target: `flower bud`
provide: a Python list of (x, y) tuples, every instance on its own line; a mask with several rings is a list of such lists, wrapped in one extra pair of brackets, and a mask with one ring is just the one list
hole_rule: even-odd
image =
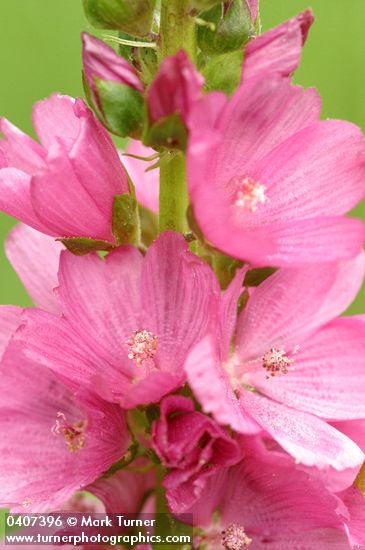
[(134, 67), (102, 41), (84, 32), (82, 36), (83, 44), (83, 62), (85, 91), (89, 102), (103, 124), (112, 132), (118, 135), (124, 136), (135, 134), (141, 125), (143, 117), (143, 100), (141, 94), (144, 88)]
[(198, 43), (202, 51), (209, 55), (213, 55), (223, 53), (240, 49), (255, 33), (254, 23), (252, 18), (256, 12), (246, 0), (234, 0), (215, 6), (200, 16), (209, 24), (198, 28)]
[(152, 24), (153, 14), (156, 0), (83, 0), (84, 10), (87, 18), (91, 24), (98, 28), (114, 29), (123, 31), (134, 36), (142, 37), (147, 35), (150, 31)]

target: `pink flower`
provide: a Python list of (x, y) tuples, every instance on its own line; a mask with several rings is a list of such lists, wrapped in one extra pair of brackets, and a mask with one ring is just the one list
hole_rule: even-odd
[(82, 36), (83, 51), (82, 52), (84, 74), (93, 96), (95, 102), (99, 105), (98, 94), (95, 84), (95, 79), (104, 80), (126, 85), (131, 87), (138, 91), (142, 92), (144, 87), (139, 78), (136, 70), (128, 61), (119, 55), (109, 46), (97, 38), (83, 31)]
[[(159, 207), (159, 167), (148, 171), (145, 171), (158, 161), (158, 158), (149, 162), (121, 154), (121, 159), (127, 171), (133, 182), (135, 189), (137, 199), (140, 204), (153, 212), (158, 213)], [(130, 140), (127, 148), (126, 153), (146, 158), (156, 155), (156, 150), (145, 146), (139, 140)]]
[(344, 530), (342, 517), (337, 512), (338, 500), (319, 484), (297, 468), (293, 460), (281, 453), (268, 451), (258, 439), (248, 437), (242, 441), (243, 458), (238, 464), (217, 469), (208, 469), (204, 476), (194, 480), (188, 485), (171, 488), (167, 487), (167, 498), (173, 513), (191, 513), (194, 525), (202, 527), (196, 541), (209, 550), (215, 550), (222, 547), (226, 544), (225, 548), (274, 549), (310, 549), (337, 548), (342, 550), (351, 548)]
[(295, 71), (299, 64), (302, 48), (306, 40), (308, 32), (314, 20), (312, 11), (308, 9), (297, 16), (264, 33), (253, 40), (246, 46), (245, 51), (243, 71), (243, 82), (245, 82), (250, 78), (270, 73), (278, 73), (284, 76), (289, 76)]
[(184, 384), (186, 377), (183, 367), (187, 354), (194, 344), (205, 335), (217, 312), (219, 293), (218, 283), (211, 269), (201, 260), (190, 253), (183, 237), (167, 231), (151, 246), (144, 258), (138, 250), (129, 246), (121, 247), (101, 259), (96, 253), (79, 258), (66, 251), (61, 253), (58, 295), (61, 303), (62, 317), (39, 311), (26, 310), (24, 326), (15, 336), (26, 357), (39, 362), (72, 381), (75, 387), (83, 386), (98, 391), (101, 396), (128, 408), (140, 404), (157, 401), (168, 392)]
[[(351, 302), (360, 287), (364, 273), (364, 254), (357, 259), (339, 265), (330, 263), (298, 269), (282, 269), (267, 279), (252, 293), (247, 305), (238, 318), (236, 326), (228, 325), (228, 333), (220, 346), (214, 337), (206, 337), (190, 352), (185, 366), (189, 382), (205, 411), (212, 414), (220, 424), (228, 424), (239, 433), (257, 433), (263, 430), (276, 440), (283, 448), (303, 464), (323, 468), (330, 466), (339, 471), (354, 467), (355, 474), (364, 459), (363, 453), (356, 444), (325, 421), (358, 419), (365, 418), (365, 406), (363, 396), (365, 389), (364, 359), (365, 345), (365, 325), (363, 319), (358, 317), (336, 318)], [(234, 351), (230, 355), (228, 344), (234, 335)], [(239, 292), (228, 289), (234, 300)], [(242, 280), (242, 274), (238, 273), (236, 279)], [(237, 280), (232, 284), (237, 290)]]
[[(0, 405), (0, 506), (10, 506), (13, 510), (29, 511), (51, 510), (63, 503), (75, 492), (90, 484), (103, 474), (117, 461), (122, 458), (128, 447), (130, 439), (122, 411), (118, 406), (104, 401), (90, 392), (72, 390), (63, 377), (59, 377), (41, 364), (24, 355), (15, 336), (4, 354), (1, 366), (0, 389), (2, 397)], [(21, 324), (16, 334), (21, 334), (24, 328)]]
[(81, 99), (74, 100), (69, 97), (56, 94), (36, 104), (33, 109), (33, 120), (41, 145), (34, 141), (4, 119), (0, 122), (0, 128), (6, 140), (0, 141), (1, 158), (0, 163), (0, 209), (40, 231), (47, 234), (60, 237), (87, 237), (115, 242), (112, 230), (112, 209), (114, 196), (129, 192), (127, 177), (110, 137)]
[(196, 219), (207, 240), (225, 253), (258, 265), (298, 265), (323, 261), (336, 261), (356, 255), (365, 241), (365, 225), (358, 220), (343, 216), (365, 196), (365, 140), (359, 128), (347, 122), (331, 120), (319, 122), (320, 101), (314, 89), (305, 90), (292, 86), (286, 77), (269, 76), (261, 78), (251, 78), (226, 102), (219, 93), (208, 96), (195, 107), (189, 118), (188, 175), (190, 195)]
[(179, 486), (179, 491), (183, 492), (185, 486), (190, 487), (192, 480), (203, 479), (206, 475), (210, 475), (212, 469), (217, 469), (237, 463), (241, 458), (242, 454), (236, 441), (232, 439), (226, 431), (215, 423), (212, 419), (201, 413), (196, 411), (193, 402), (189, 399), (182, 396), (168, 396), (161, 402), (160, 419), (154, 423), (152, 432), (153, 442), (153, 447), (161, 460), (163, 465), (172, 469), (165, 478), (164, 485), (169, 491)]
[(161, 63), (160, 68), (149, 89), (147, 99), (150, 118), (152, 123), (174, 114), (179, 114), (185, 123), (193, 106), (202, 96), (203, 77), (199, 74), (185, 52), (182, 50), (175, 55), (167, 58)]

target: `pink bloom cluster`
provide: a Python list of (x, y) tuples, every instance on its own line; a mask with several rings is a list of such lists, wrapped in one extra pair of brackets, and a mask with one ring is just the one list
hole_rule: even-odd
[[(246, 45), (240, 85), (230, 98), (222, 92), (205, 93), (204, 80), (183, 50), (163, 61), (150, 86), (143, 82), (136, 68), (95, 37), (83, 34), (84, 73), (95, 104), (101, 109), (96, 83), (101, 79), (130, 87), (144, 99), (149, 126), (176, 114), (185, 128), (188, 191), (194, 225), (190, 234), (156, 230), (159, 190), (157, 157), (166, 162), (159, 147), (151, 148), (134, 138), (125, 153), (118, 152), (105, 128), (82, 100), (56, 94), (34, 106), (33, 120), (39, 144), (3, 119), (0, 124), (0, 209), (21, 221), (6, 239), (6, 254), (36, 307), (0, 306), (0, 505), (16, 511), (85, 510), (138, 513), (156, 508), (156, 471), (164, 473), (163, 485), (171, 514), (191, 513), (195, 547), (207, 550), (309, 550), (365, 548), (365, 501), (360, 490), (365, 449), (365, 316), (341, 316), (356, 296), (365, 276), (365, 224), (346, 215), (365, 195), (365, 138), (355, 125), (340, 120), (320, 120), (320, 97), (314, 89), (305, 90), (290, 81), (313, 18), (309, 10), (253, 40)], [(113, 207), (117, 196), (137, 197), (141, 226), (139, 241), (121, 246), (114, 230)], [(62, 244), (65, 238), (107, 243), (109, 252), (76, 255)], [(230, 281), (222, 290), (214, 260), (225, 261)], [(249, 4), (256, 20), (257, 1)], [(92, 493), (96, 499), (80, 496), (80, 491)]]

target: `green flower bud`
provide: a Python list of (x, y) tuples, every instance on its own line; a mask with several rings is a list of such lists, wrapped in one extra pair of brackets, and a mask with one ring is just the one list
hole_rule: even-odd
[(221, 54), (240, 49), (255, 33), (254, 25), (252, 21), (250, 10), (245, 0), (231, 0), (223, 4), (214, 6), (212, 9), (201, 14), (201, 18), (210, 23), (210, 25), (198, 27), (198, 42), (199, 46), (204, 53), (211, 55)]
[(87, 18), (91, 24), (98, 28), (114, 29), (122, 31), (134, 36), (143, 37), (147, 35), (151, 29), (153, 16), (156, 0), (83, 0), (84, 9)]

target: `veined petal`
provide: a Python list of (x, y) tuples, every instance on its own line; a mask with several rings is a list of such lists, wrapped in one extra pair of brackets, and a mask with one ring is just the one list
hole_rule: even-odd
[(32, 116), (34, 128), (43, 146), (47, 149), (60, 139), (66, 144), (76, 139), (80, 130), (80, 123), (78, 118), (75, 114), (75, 99), (68, 96), (55, 93), (48, 98), (38, 102), (34, 105)]
[(218, 423), (224, 425), (229, 425), (238, 432), (248, 434), (255, 434), (261, 431), (258, 423), (251, 417), (249, 413), (242, 409), (236, 396), (231, 386), (228, 376), (221, 365), (220, 358), (215, 346), (212, 338), (208, 336), (200, 342), (193, 348), (186, 361), (184, 367), (187, 373), (189, 383), (198, 399), (202, 405), (204, 412), (212, 414)]
[(36, 142), (7, 120), (3, 118), (0, 121), (0, 130), (6, 140), (0, 140), (0, 150), (2, 150), (5, 155), (6, 163), (9, 167), (14, 167), (30, 175), (44, 166), (45, 150)]
[(197, 257), (189, 252), (188, 245), (182, 236), (172, 232), (165, 232), (159, 236), (158, 240), (150, 247), (146, 255), (142, 272), (142, 303), (144, 324), (159, 338), (159, 342), (156, 356), (162, 370), (170, 370), (173, 364), (183, 377), (183, 363), (188, 353), (196, 342), (203, 337), (211, 323), (217, 322), (220, 294), (219, 285), (214, 273), (207, 264)]
[(315, 466), (322, 468), (329, 465), (338, 470), (343, 470), (347, 468), (359, 468), (364, 460), (364, 456), (359, 447), (348, 438), (325, 422), (314, 416), (273, 401), (263, 396), (246, 391), (242, 391), (240, 398), (240, 405), (246, 414), (250, 414), (255, 421), (265, 430), (290, 454), (299, 462), (308, 466)]
[(15, 332), (19, 325), (21, 321), (23, 309), (19, 307), (15, 306), (5, 306), (1, 305), (0, 308), (0, 359), (8, 344), (10, 339)]
[(365, 418), (365, 405), (363, 397), (365, 393), (365, 322), (354, 318), (340, 318), (326, 326), (307, 339), (299, 349), (294, 359), (294, 365), (287, 375), (266, 379), (264, 372), (255, 372), (250, 375), (250, 380), (255, 387), (273, 399), (300, 410), (308, 412), (329, 420), (340, 420), (361, 419)]
[(7, 257), (24, 285), (35, 305), (47, 311), (58, 313), (60, 308), (58, 300), (53, 291), (58, 285), (58, 280), (57, 276), (59, 264), (60, 252), (64, 249), (63, 245), (52, 238), (23, 224), (18, 224), (9, 234), (5, 246)]
[(331, 263), (299, 268), (283, 268), (267, 279), (256, 289), (238, 320), (236, 341), (238, 353), (243, 361), (261, 358), (271, 347), (283, 347), (288, 351), (292, 351), (295, 346), (299, 346), (311, 333), (343, 312), (352, 302), (361, 286), (365, 269), (365, 255), (362, 253), (353, 260), (336, 264)]
[(89, 484), (110, 468), (126, 452), (130, 439), (122, 411), (118, 406), (108, 404), (91, 394), (83, 393), (76, 395), (49, 370), (27, 359), (19, 348), (19, 343), (14, 340), (7, 350), (3, 360), (0, 381), (1, 386), (0, 443), (1, 468), (0, 477), (0, 500), (2, 507), (7, 505), (15, 509), (39, 511), (53, 509), (66, 501), (73, 493)]
[(30, 195), (30, 190), (31, 176), (15, 168), (9, 167), (0, 169), (0, 209), (6, 213), (43, 232), (48, 234), (52, 234), (47, 225), (43, 224), (35, 212), (32, 203)]
[(292, 74), (298, 66), (300, 60), (302, 48), (307, 36), (310, 27), (314, 20), (311, 10), (306, 10), (297, 16), (264, 33), (253, 40), (247, 46), (245, 52), (243, 75), (243, 81), (245, 82), (250, 78), (263, 74), (277, 72), (284, 76), (288, 76)]

